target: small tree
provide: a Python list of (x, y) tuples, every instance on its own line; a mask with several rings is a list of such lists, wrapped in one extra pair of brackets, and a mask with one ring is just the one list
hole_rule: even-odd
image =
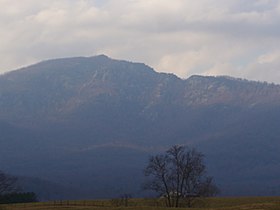
[(203, 154), (193, 149), (188, 148), (184, 146), (174, 145), (163, 154), (156, 155), (151, 157), (149, 161), (148, 165), (145, 170), (145, 175), (151, 178), (145, 185), (145, 188), (157, 192), (158, 194), (166, 199), (166, 205), (169, 207), (179, 207), (180, 202), (184, 200), (187, 204), (188, 207), (191, 207), (193, 203), (197, 198), (205, 196), (211, 196), (215, 195), (218, 191), (217, 187), (213, 183), (213, 178), (206, 175), (206, 168), (203, 162)]
[(0, 195), (11, 193), (13, 193), (17, 191), (16, 182), (18, 180), (14, 177), (4, 173), (5, 172), (0, 171)]

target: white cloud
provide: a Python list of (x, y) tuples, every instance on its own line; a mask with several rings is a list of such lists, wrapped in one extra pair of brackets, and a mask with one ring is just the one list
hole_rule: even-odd
[(250, 63), (246, 68), (246, 72), (247, 76), (255, 80), (263, 81), (263, 78), (267, 78), (265, 79), (270, 82), (279, 83), (280, 73), (280, 51), (276, 49), (276, 51), (265, 53), (257, 57), (255, 61)]
[[(146, 0), (47, 0), (43, 1), (31, 0), (0, 0), (0, 54), (2, 61), (0, 65), (2, 72), (45, 59), (58, 57), (81, 56), (88, 56), (101, 53), (105, 53), (112, 57), (147, 63), (159, 71), (172, 72), (182, 77), (187, 77), (193, 74), (214, 75), (221, 74), (254, 79), (271, 81), (280, 83), (280, 77), (275, 77), (280, 69), (278, 49), (280, 45), (279, 37), (280, 33), (280, 2), (276, 0), (254, 0), (250, 1), (236, 0), (201, 0), (197, 1), (185, 0)], [(265, 73), (261, 68), (266, 68)]]
[(279, 61), (280, 61), (280, 51), (275, 51), (277, 52), (271, 52), (267, 54), (262, 55), (258, 57), (258, 63), (261, 64), (273, 63)]

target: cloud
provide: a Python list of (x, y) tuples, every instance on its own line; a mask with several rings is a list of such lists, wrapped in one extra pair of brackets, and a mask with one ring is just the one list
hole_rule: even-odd
[(271, 52), (267, 54), (262, 55), (258, 57), (258, 62), (256, 63), (263, 64), (268, 64), (273, 63), (279, 61), (280, 61), (280, 51), (275, 51), (277, 52)]
[(254, 0), (246, 2), (241, 0), (202, 0), (198, 1), (184, 0), (151, 0), (147, 1), (141, 0), (47, 0), (43, 1), (31, 0), (18, 1), (14, 0), (0, 0), (0, 55), (2, 59), (0, 67), (1, 72), (13, 69), (45, 59), (60, 57), (81, 56), (88, 56), (103, 53), (115, 58), (143, 62), (153, 67), (159, 71), (174, 73), (185, 78), (193, 74), (212, 75), (221, 74), (280, 83), (280, 77), (275, 77), (280, 69), (278, 48), (280, 44), (279, 36), (280, 32), (280, 2), (276, 0)]
[(262, 81), (264, 77), (268, 81), (276, 83), (279, 83), (280, 73), (280, 50), (275, 50), (277, 51), (270, 52), (263, 54), (258, 57), (257, 57), (255, 61), (251, 63), (246, 67), (246, 71), (247, 75), (244, 76), (250, 76), (252, 79)]

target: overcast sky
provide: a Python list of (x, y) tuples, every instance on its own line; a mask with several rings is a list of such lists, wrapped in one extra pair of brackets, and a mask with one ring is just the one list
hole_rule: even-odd
[(16, 69), (43, 60), (60, 57), (85, 56), (91, 56), (99, 54), (105, 54), (113, 58), (145, 63), (160, 72), (171, 72), (185, 79), (193, 74), (206, 75), (226, 75), (256, 80), (280, 83), (280, 0), (142, 0), (13, 0), (0, 0), (0, 72)]

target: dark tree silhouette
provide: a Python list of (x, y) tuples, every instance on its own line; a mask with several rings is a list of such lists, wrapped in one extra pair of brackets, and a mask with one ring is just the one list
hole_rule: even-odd
[(37, 198), (36, 194), (33, 192), (24, 192), (18, 193), (19, 192), (15, 193), (10, 193), (2, 195), (0, 195), (0, 204), (18, 203), (25, 203), (36, 202), (38, 201)]
[(213, 183), (213, 178), (206, 175), (206, 168), (203, 162), (203, 154), (193, 149), (183, 146), (178, 146), (173, 146), (163, 154), (156, 155), (151, 157), (145, 170), (145, 175), (151, 178), (145, 183), (145, 188), (155, 191), (161, 196), (166, 198), (166, 205), (169, 207), (179, 207), (181, 201), (184, 201), (188, 207), (191, 207), (194, 201), (198, 198), (208, 196), (212, 196), (218, 193), (218, 188)]
[(17, 188), (16, 183), (17, 179), (14, 177), (4, 173), (5, 172), (0, 171), (0, 195), (11, 193), (13, 193), (17, 191)]

